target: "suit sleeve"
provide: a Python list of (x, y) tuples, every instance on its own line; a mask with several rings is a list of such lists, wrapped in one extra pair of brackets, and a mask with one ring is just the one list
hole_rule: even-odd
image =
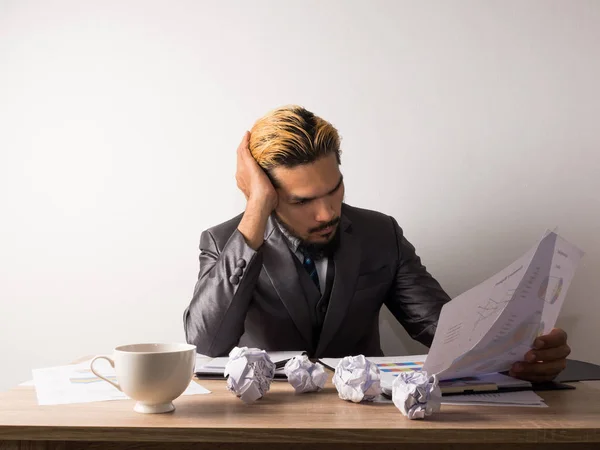
[(385, 304), (398, 321), (402, 324), (412, 338), (429, 347), (432, 343), (442, 307), (450, 298), (435, 279), (429, 274), (416, 253), (413, 245), (404, 237), (403, 232), (395, 220), (391, 218), (396, 236), (397, 254), (397, 263), (394, 283)]
[(244, 322), (262, 265), (262, 255), (260, 249), (256, 252), (247, 244), (242, 234), (236, 229), (223, 247), (219, 249), (213, 236), (210, 231), (203, 231), (200, 241), (200, 268), (191, 303), (184, 313), (184, 325), (187, 343), (196, 345), (197, 352), (215, 357), (226, 355), (238, 342), (244, 331)]

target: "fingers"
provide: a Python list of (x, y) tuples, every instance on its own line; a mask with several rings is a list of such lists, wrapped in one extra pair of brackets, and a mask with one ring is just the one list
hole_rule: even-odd
[(236, 179), (238, 187), (242, 192), (247, 200), (251, 197), (252, 192), (256, 190), (258, 185), (257, 180), (262, 173), (258, 164), (250, 152), (249, 147), (250, 132), (246, 130), (237, 150), (237, 160)]
[(247, 147), (248, 145), (250, 134), (250, 132), (249, 131), (245, 131), (241, 143), (240, 142), (240, 147)]
[(563, 329), (556, 328), (546, 335), (541, 336), (536, 339), (533, 344), (534, 348), (538, 349), (560, 347), (558, 346), (566, 345), (567, 341), (567, 334)]
[(237, 153), (237, 159), (238, 167), (243, 166), (245, 170), (253, 170), (254, 166), (258, 167), (256, 161), (252, 155), (249, 149), (249, 144), (250, 132), (246, 131), (238, 148)]
[(244, 194), (247, 199), (248, 197), (248, 190), (246, 170), (247, 163), (245, 158), (247, 158), (247, 149), (249, 136), (249, 132), (246, 131), (238, 147), (237, 152), (237, 161), (236, 178), (237, 184), (240, 189)]
[(555, 378), (566, 366), (566, 357), (570, 354), (571, 350), (567, 343), (567, 335), (565, 331), (561, 329), (556, 328), (546, 335), (536, 338), (533, 344), (534, 348), (526, 353), (524, 357), (525, 361), (514, 363), (508, 375), (534, 382), (540, 382), (549, 381)]
[(250, 134), (248, 131), (246, 131), (238, 147), (238, 154), (242, 153), (246, 150), (248, 150), (248, 149)]
[(547, 362), (560, 359), (565, 359), (571, 352), (571, 348), (566, 344), (557, 347), (538, 350), (532, 350), (528, 351), (525, 355), (525, 361), (533, 363), (540, 361)]
[(269, 215), (275, 209), (278, 203), (278, 195), (268, 176), (251, 153), (249, 147), (250, 132), (246, 131), (238, 147), (237, 154), (237, 160), (236, 179), (238, 187), (243, 193), (248, 203), (255, 199), (254, 203), (258, 202), (259, 209), (262, 211), (268, 211)]
[(509, 372), (509, 375), (529, 381), (538, 382), (549, 381), (555, 378), (566, 366), (566, 360), (564, 359), (557, 360), (546, 362), (539, 362), (533, 363), (521, 362), (515, 363)]

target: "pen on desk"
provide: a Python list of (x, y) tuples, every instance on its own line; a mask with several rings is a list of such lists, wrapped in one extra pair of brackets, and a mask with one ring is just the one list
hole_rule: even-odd
[(275, 363), (275, 367), (276, 369), (280, 369), (284, 367), (289, 360), (289, 359), (287, 360), (279, 361)]

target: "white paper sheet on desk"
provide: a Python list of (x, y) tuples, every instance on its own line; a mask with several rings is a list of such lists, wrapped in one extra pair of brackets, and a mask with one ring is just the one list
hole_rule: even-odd
[(455, 395), (442, 398), (442, 405), (461, 405), (484, 406), (508, 406), (547, 407), (542, 398), (533, 391), (517, 391), (513, 392), (491, 393), (481, 394)]
[[(385, 357), (376, 357), (365, 355), (367, 359), (377, 365), (381, 371), (389, 370), (389, 373), (396, 373), (400, 371), (415, 370), (421, 370), (422, 367), (428, 355), (389, 356)], [(320, 358), (318, 361), (334, 370), (342, 359), (343, 358)]]
[(538, 335), (548, 333), (554, 326), (565, 296), (583, 252), (553, 232), (547, 232), (537, 245), (508, 267), (477, 286), (453, 299), (442, 308), (433, 342), (423, 369), (430, 373), (438, 374), (440, 380), (507, 371), (514, 362), (521, 360)]
[[(229, 356), (213, 358), (206, 357), (202, 355), (196, 355), (196, 370), (200, 367), (204, 369), (225, 369), (225, 367), (229, 361)], [(303, 354), (303, 352), (299, 351), (277, 351), (275, 352), (267, 352), (272, 361), (275, 363), (286, 361), (296, 356)]]
[[(81, 403), (100, 401), (128, 399), (126, 395), (108, 383), (95, 376), (90, 370), (90, 361), (78, 364), (33, 370), (33, 379), (39, 405), (47, 405)], [(194, 381), (193, 380), (182, 395), (190, 395), (207, 394), (211, 392)], [(116, 380), (115, 372), (107, 362), (105, 366), (101, 360), (97, 364), (97, 371), (108, 378)]]
[[(407, 356), (370, 357), (365, 357), (377, 366), (380, 372), (381, 386), (389, 386), (390, 388), (394, 379), (400, 372), (409, 371), (420, 371), (422, 368), (426, 359), (427, 355), (411, 355)], [(342, 358), (321, 358), (318, 362), (334, 370), (337, 366)]]
[[(213, 358), (198, 354), (196, 356), (195, 371), (207, 374), (223, 375), (226, 366), (229, 361), (229, 356)], [(303, 354), (305, 352), (299, 351), (277, 351), (273, 352), (267, 352), (272, 361), (276, 364), (290, 359), (296, 356)], [(277, 376), (285, 377), (283, 366), (275, 371)]]
[[(443, 396), (441, 401), (442, 405), (477, 406), (505, 406), (528, 407), (547, 407), (542, 398), (533, 391), (517, 391), (513, 392), (492, 393), (484, 394), (477, 394), (461, 395)], [(379, 403), (392, 403), (392, 400), (383, 396), (381, 396), (375, 400)]]

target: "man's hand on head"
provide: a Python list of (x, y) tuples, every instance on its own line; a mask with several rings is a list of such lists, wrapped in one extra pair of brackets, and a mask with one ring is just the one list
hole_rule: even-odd
[(278, 195), (276, 191), (264, 170), (260, 167), (250, 152), (248, 145), (251, 133), (246, 132), (237, 150), (237, 162), (236, 177), (237, 185), (246, 198), (247, 204), (245, 212), (238, 229), (245, 239), (249, 246), (256, 250), (262, 245), (267, 219), (276, 207), (278, 202)]
[(249, 204), (257, 206), (266, 211), (270, 214), (275, 208), (278, 202), (278, 196), (276, 191), (265, 172), (258, 164), (250, 152), (248, 145), (250, 137), (250, 133), (247, 130), (237, 150), (237, 162), (236, 179), (238, 188), (241, 190)]
[(566, 366), (566, 358), (570, 354), (571, 350), (567, 343), (567, 335), (565, 331), (561, 329), (555, 328), (549, 334), (541, 336), (535, 339), (532, 349), (525, 354), (524, 361), (514, 363), (508, 375), (532, 382), (543, 382), (553, 380)]

